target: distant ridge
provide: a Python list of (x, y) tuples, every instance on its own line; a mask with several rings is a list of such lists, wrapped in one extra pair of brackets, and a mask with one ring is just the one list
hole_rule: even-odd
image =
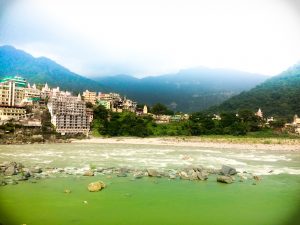
[(153, 104), (159, 102), (166, 104), (171, 108), (176, 111), (191, 112), (203, 110), (220, 103), (244, 90), (248, 90), (267, 79), (267, 76), (231, 70), (221, 69), (212, 69), (201, 67), (198, 68), (182, 70), (175, 74), (147, 77), (140, 79), (135, 78), (128, 75), (117, 75), (115, 76), (92, 78), (104, 85), (131, 98), (135, 99), (141, 103)]
[(31, 83), (42, 84), (47, 82), (50, 86), (54, 87), (59, 86), (64, 90), (69, 90), (75, 92), (79, 92), (83, 91), (87, 89), (95, 91), (102, 91), (106, 89), (103, 86), (97, 82), (79, 75), (58, 64), (54, 61), (45, 57), (41, 57), (35, 58), (29, 54), (21, 50), (16, 49), (12, 46), (5, 45), (0, 47), (0, 78), (9, 75), (18, 75), (23, 77), (27, 79)]
[(300, 115), (300, 63), (291, 67), (287, 70), (278, 75), (267, 80), (263, 83), (248, 91), (243, 92), (240, 94), (229, 99), (218, 106), (209, 109), (210, 112), (226, 112), (230, 111), (232, 112), (236, 112), (241, 109), (247, 109), (256, 110), (260, 107), (266, 116), (277, 116), (291, 119), (295, 114)]

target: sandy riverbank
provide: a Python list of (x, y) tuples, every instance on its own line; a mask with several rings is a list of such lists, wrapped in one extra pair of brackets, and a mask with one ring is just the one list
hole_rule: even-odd
[(285, 139), (281, 140), (275, 139), (252, 139), (254, 140), (246, 139), (228, 139), (216, 138), (218, 139), (208, 138), (191, 137), (185, 138), (178, 137), (146, 138), (124, 137), (102, 138), (101, 137), (97, 138), (93, 137), (89, 139), (77, 140), (72, 140), (72, 143), (88, 143), (109, 144), (107, 143), (116, 144), (128, 144), (151, 145), (161, 145), (184, 146), (203, 147), (223, 149), (248, 149), (259, 150), (282, 151), (300, 151), (300, 140), (293, 140)]

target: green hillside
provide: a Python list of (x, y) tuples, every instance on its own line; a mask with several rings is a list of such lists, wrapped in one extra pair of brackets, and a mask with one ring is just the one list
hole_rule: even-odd
[(11, 46), (0, 46), (0, 78), (7, 76), (19, 75), (27, 79), (29, 83), (43, 84), (47, 82), (50, 86), (54, 87), (59, 86), (63, 90), (69, 90), (75, 92), (83, 91), (87, 89), (97, 91), (101, 91), (106, 90), (98, 82), (88, 79), (70, 71), (64, 67), (49, 59), (44, 57), (35, 58), (29, 54), (23, 51), (16, 49)]
[(139, 102), (151, 105), (160, 102), (166, 105), (174, 111), (191, 112), (199, 111), (210, 107), (214, 105), (219, 104), (244, 90), (249, 90), (267, 79), (267, 77), (262, 75), (243, 72), (239, 71), (222, 69), (213, 69), (201, 67), (182, 70), (175, 74), (171, 74), (147, 77), (140, 79), (125, 75), (119, 75), (107, 77), (93, 78), (98, 82), (118, 92), (131, 98), (135, 99)]
[(295, 114), (300, 115), (300, 64), (298, 64), (285, 71), (279, 75), (271, 78), (261, 84), (250, 90), (242, 93), (227, 100), (218, 106), (210, 108), (209, 111), (217, 113), (220, 112), (230, 112), (228, 111), (236, 112), (241, 109), (247, 109), (256, 110), (260, 107), (266, 116), (277, 116), (287, 118), (291, 118)]

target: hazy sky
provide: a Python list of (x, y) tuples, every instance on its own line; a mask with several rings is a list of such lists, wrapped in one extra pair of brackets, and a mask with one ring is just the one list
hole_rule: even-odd
[(162, 74), (175, 72), (181, 69), (200, 66), (228, 68), (271, 75), (278, 73), (295, 63), (300, 61), (300, 0), (159, 0), (0, 0), (0, 45), (9, 44), (26, 51), (36, 56), (45, 56), (51, 58), (77, 73), (92, 76), (96, 75), (129, 74), (137, 76)]

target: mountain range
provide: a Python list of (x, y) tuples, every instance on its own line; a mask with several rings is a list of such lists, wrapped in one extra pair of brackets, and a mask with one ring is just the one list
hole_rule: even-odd
[(225, 112), (236, 112), (241, 109), (245, 109), (256, 110), (259, 108), (261, 108), (265, 116), (276, 116), (290, 119), (296, 114), (300, 115), (300, 64), (296, 64), (280, 74), (269, 79), (252, 89), (248, 91), (244, 91), (238, 95), (232, 97), (224, 102), (218, 106), (211, 107), (208, 111), (216, 113)]
[(53, 87), (60, 86), (64, 90), (69, 90), (75, 92), (81, 92), (87, 89), (95, 91), (103, 91), (107, 89), (97, 82), (77, 74), (60, 65), (54, 61), (45, 57), (40, 57), (36, 58), (25, 52), (17, 49), (12, 46), (5, 45), (0, 47), (0, 78), (6, 76), (15, 75), (19, 75), (25, 78), (28, 82), (32, 83), (41, 84), (47, 83)]
[(0, 47), (0, 78), (9, 75), (19, 75), (25, 78), (31, 83), (42, 84), (47, 82), (52, 87), (59, 86), (64, 90), (69, 90), (76, 93), (86, 90), (94, 91), (117, 92), (143, 104), (151, 105), (159, 102), (165, 104), (175, 111), (190, 112), (203, 110), (220, 103), (241, 92), (252, 88), (266, 80), (267, 76), (226, 69), (213, 69), (201, 67), (182, 70), (177, 73), (164, 75), (147, 77), (140, 79), (127, 75), (119, 75), (113, 76), (88, 78), (75, 73), (60, 65), (52, 60), (45, 57), (40, 57), (36, 58), (25, 52), (10, 46), (5, 45)]
[(248, 90), (267, 79), (266, 76), (231, 70), (221, 69), (212, 69), (201, 67), (183, 70), (182, 70), (177, 73), (158, 76), (151, 76), (140, 79), (126, 75), (119, 75), (107, 77), (92, 78), (105, 86), (112, 88), (115, 91), (134, 99), (141, 103), (146, 103), (151, 105), (160, 102), (167, 105), (167, 106), (175, 111), (189, 112), (198, 111), (209, 108), (210, 106), (218, 104), (244, 90)]

